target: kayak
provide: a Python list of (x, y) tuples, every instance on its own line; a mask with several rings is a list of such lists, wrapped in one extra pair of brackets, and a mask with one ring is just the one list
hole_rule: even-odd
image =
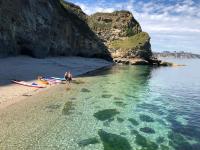
[(39, 88), (44, 88), (46, 87), (35, 83), (29, 83), (24, 81), (20, 81), (12, 80), (12, 82), (17, 84), (30, 87)]
[(67, 79), (63, 78), (53, 77), (51, 77), (51, 79), (60, 80), (61, 81), (65, 81)]
[(48, 81), (44, 80), (38, 80), (39, 83), (42, 84), (48, 85), (50, 83)]
[(62, 83), (61, 82), (61, 80), (54, 79), (50, 78), (44, 78), (44, 80), (48, 82), (50, 84)]

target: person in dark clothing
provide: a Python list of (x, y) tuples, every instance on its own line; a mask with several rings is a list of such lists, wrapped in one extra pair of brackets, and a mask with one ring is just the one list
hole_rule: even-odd
[(64, 78), (66, 79), (66, 83), (67, 82), (70, 84), (72, 80), (72, 75), (70, 71), (69, 71), (65, 73)]
[(68, 72), (65, 72), (64, 77), (66, 80), (67, 82), (68, 78)]
[(69, 83), (71, 83), (72, 79), (72, 75), (70, 71), (69, 70), (67, 78)]

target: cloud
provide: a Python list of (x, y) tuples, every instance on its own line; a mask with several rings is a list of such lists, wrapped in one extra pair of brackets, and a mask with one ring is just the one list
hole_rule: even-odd
[(150, 34), (152, 41), (152, 50), (184, 50), (193, 51), (200, 54), (200, 46), (199, 42), (200, 36), (200, 2), (192, 0), (176, 0), (178, 1), (170, 0), (163, 1), (159, 0), (151, 0), (147, 2), (142, 0), (109, 0), (111, 1), (99, 0), (94, 1), (88, 0), (82, 0), (84, 1), (76, 0), (70, 0), (82, 8), (84, 12), (90, 15), (96, 12), (111, 12), (115, 10), (121, 10), (123, 9), (131, 11), (134, 15), (134, 16), (140, 23), (144, 31), (148, 32)]

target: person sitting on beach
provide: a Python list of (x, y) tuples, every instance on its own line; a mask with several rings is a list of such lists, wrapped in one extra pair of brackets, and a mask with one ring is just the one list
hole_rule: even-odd
[(38, 76), (38, 80), (43, 80), (46, 79), (42, 76)]

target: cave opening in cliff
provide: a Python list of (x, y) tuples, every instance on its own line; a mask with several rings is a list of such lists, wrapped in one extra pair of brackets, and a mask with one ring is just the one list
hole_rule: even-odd
[(32, 50), (26, 47), (21, 47), (20, 51), (20, 55), (24, 55), (33, 57), (34, 56)]

